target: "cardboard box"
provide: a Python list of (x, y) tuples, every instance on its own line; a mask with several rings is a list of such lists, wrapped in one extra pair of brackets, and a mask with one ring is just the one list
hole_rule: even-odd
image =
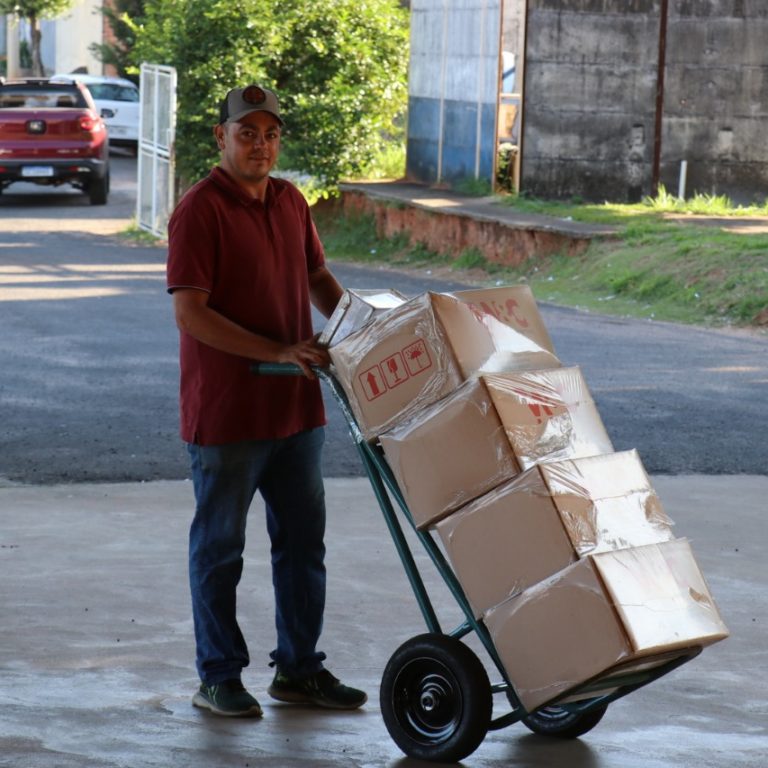
[(579, 367), (569, 367), (512, 374), (482, 375), (521, 470), (529, 468), (542, 459), (551, 460), (583, 457), (614, 452), (612, 444)]
[(550, 702), (588, 680), (609, 674), (616, 665), (677, 649), (708, 646), (729, 635), (686, 539), (677, 539), (665, 543), (601, 553), (579, 561), (550, 579), (491, 609), (485, 616), (495, 647), (523, 705), (530, 712)]
[(426, 527), (541, 460), (572, 458), (611, 452), (613, 448), (578, 368), (555, 368), (550, 370), (509, 374), (482, 375), (463, 384), (456, 391), (379, 436), (380, 442), (417, 526)]
[(482, 496), (437, 523), (436, 527), (451, 564), (477, 617), (493, 606), (562, 570), (578, 559), (595, 553), (673, 540), (672, 526), (635, 450), (607, 455), (540, 464)]
[(554, 354), (555, 350), (551, 338), (541, 315), (530, 287), (526, 285), (515, 285), (495, 288), (473, 289), (453, 292), (452, 295), (471, 306), (475, 310), (490, 314), (499, 321), (511, 327), (531, 339), (538, 345)]
[(407, 300), (404, 295), (393, 289), (376, 290), (370, 289), (351, 289), (345, 291), (319, 337), (319, 344), (329, 346), (338, 343), (352, 333), (365, 325), (377, 315), (399, 306)]
[(555, 356), (526, 337), (487, 314), (474, 312), (470, 306), (451, 296), (428, 293), (414, 298), (376, 318), (329, 349), (336, 376), (348, 397), (352, 411), (365, 439), (374, 438), (395, 424), (454, 391), (463, 381), (479, 371), (495, 372), (557, 367), (561, 365)]
[(465, 383), (451, 395), (419, 411), (413, 418), (380, 435), (380, 442), (416, 525), (423, 528), (517, 474), (520, 470), (487, 388), (480, 380), (474, 379)]

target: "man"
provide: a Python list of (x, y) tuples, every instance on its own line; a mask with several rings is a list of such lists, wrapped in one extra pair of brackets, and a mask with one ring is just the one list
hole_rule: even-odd
[[(269, 175), (277, 160), (283, 123), (275, 93), (255, 85), (230, 90), (220, 106), (220, 120), (213, 133), (221, 153), (220, 165), (185, 194), (170, 219), (167, 281), (180, 334), (180, 384), (181, 434), (190, 454), (196, 504), (189, 545), (189, 569), (200, 685), (192, 704), (224, 716), (262, 716), (261, 706), (242, 684), (241, 673), (250, 657), (236, 618), (236, 591), (242, 570), (247, 510), (257, 489), (264, 499), (270, 540), (278, 647), (270, 654), (277, 673), (267, 692), (276, 700), (345, 709), (360, 707), (367, 699), (364, 692), (343, 685), (322, 666), (325, 655), (316, 648), (322, 625), (325, 597), (324, 538), (325, 520), (324, 491), (320, 465), (325, 419), (320, 388), (310, 366), (328, 364), (327, 352), (318, 345), (312, 330), (310, 302), (328, 317), (342, 295), (342, 288), (325, 265), (323, 249), (304, 198), (292, 184)], [(252, 360), (297, 364), (304, 377), (254, 376), (249, 370)]]

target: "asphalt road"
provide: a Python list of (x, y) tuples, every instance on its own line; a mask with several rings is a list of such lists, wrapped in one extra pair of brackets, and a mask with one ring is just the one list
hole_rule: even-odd
[[(90, 206), (85, 196), (71, 190), (46, 191), (21, 184), (0, 196), (0, 410), (0, 484), (180, 479), (188, 476), (187, 458), (177, 435), (177, 337), (164, 284), (165, 248), (133, 246), (115, 235), (126, 226), (135, 208), (135, 159), (113, 157), (113, 190), (107, 207)], [(649, 472), (656, 474), (768, 474), (768, 400), (764, 395), (768, 381), (768, 336), (743, 332), (709, 331), (684, 326), (595, 315), (543, 304), (541, 310), (563, 364), (581, 366), (616, 450), (637, 448)], [(461, 287), (423, 272), (406, 273), (338, 264), (332, 266), (345, 286), (363, 288), (393, 287), (407, 294)], [(360, 475), (360, 464), (336, 404), (328, 397), (329, 423), (325, 472), (330, 478)]]

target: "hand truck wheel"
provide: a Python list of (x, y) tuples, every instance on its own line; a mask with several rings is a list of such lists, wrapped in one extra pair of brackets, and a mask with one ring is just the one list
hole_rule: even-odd
[(607, 705), (583, 712), (571, 712), (562, 707), (556, 706), (544, 707), (523, 718), (522, 722), (534, 733), (566, 739), (576, 738), (588, 732), (598, 724), (607, 710)]
[(392, 738), (404, 753), (413, 758), (436, 762), (456, 762), (471, 754), (482, 742), (490, 725), (492, 710), (492, 693), (486, 670), (472, 650), (460, 641), (449, 636), (427, 632), (406, 641), (393, 654), (384, 670), (380, 693), (380, 704), (385, 725)]

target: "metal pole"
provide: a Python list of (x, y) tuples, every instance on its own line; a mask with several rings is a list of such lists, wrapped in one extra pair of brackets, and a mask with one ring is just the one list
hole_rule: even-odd
[(442, 161), (444, 137), (443, 138), (444, 126), (445, 94), (446, 83), (447, 47), (448, 13), (447, 0), (444, 0), (443, 7), (442, 43), (441, 60), (440, 94), (438, 150), (437, 167), (437, 184), (442, 183)]
[(681, 161), (679, 180), (678, 191), (678, 198), (682, 200), (685, 199), (686, 188), (687, 170), (687, 160)]
[(476, 130), (475, 163), (474, 175), (475, 179), (479, 179), (480, 173), (481, 147), (482, 143), (482, 112), (484, 96), (484, 73), (485, 61), (484, 56), (485, 44), (486, 6), (486, 0), (483, 0), (481, 11), (480, 24), (480, 35), (478, 61), (478, 76)]
[(652, 197), (657, 197), (660, 180), (660, 171), (662, 144), (664, 87), (666, 49), (668, 9), (668, 0), (661, 0), (660, 8), (659, 39), (655, 118), (654, 148), (652, 172)]

